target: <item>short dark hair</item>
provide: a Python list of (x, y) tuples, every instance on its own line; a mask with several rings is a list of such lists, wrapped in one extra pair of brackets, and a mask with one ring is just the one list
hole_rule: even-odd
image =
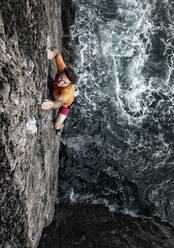
[(64, 69), (63, 73), (65, 73), (65, 74), (72, 83), (72, 84), (76, 84), (78, 80), (77, 74), (75, 72), (70, 66), (68, 66)]

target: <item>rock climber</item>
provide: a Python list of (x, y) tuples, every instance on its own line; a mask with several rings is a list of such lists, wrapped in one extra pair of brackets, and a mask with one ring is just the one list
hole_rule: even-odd
[(48, 100), (50, 99), (45, 99), (42, 104), (42, 109), (45, 110), (52, 110), (60, 108), (59, 109), (59, 110), (54, 126), (56, 130), (62, 130), (64, 126), (64, 122), (69, 112), (69, 110), (73, 107), (74, 97), (75, 84), (77, 83), (77, 76), (73, 69), (71, 68), (72, 67), (66, 66), (60, 53), (58, 48), (48, 49), (47, 55), (49, 60), (55, 58), (56, 60), (57, 69), (57, 73), (53, 81), (53, 93), (54, 101)]

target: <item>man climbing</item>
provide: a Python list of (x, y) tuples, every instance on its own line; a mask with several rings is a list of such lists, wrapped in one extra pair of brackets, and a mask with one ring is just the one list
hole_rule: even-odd
[(53, 101), (46, 99), (43, 101), (42, 105), (42, 109), (45, 110), (53, 110), (59, 108), (59, 112), (55, 121), (55, 130), (59, 130), (63, 129), (64, 125), (65, 124), (63, 124), (67, 116), (69, 111), (73, 105), (75, 85), (77, 81), (77, 76), (73, 70), (68, 66), (66, 66), (60, 53), (58, 49), (59, 48), (53, 48), (52, 50), (48, 50), (47, 56), (48, 55), (49, 60), (53, 59), (55, 56), (57, 68), (57, 73), (53, 81), (53, 95), (55, 100)]

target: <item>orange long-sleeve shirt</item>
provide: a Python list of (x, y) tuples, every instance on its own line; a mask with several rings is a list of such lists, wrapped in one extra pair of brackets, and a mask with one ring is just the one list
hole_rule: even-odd
[(53, 81), (53, 95), (55, 99), (58, 99), (60, 97), (66, 102), (61, 106), (66, 107), (67, 107), (71, 105), (74, 100), (74, 95), (75, 85), (73, 84), (69, 85), (69, 86), (64, 88), (60, 87), (57, 86), (57, 81), (59, 76), (63, 71), (66, 67), (66, 66), (61, 55), (57, 56), (56, 57), (57, 73), (54, 80)]

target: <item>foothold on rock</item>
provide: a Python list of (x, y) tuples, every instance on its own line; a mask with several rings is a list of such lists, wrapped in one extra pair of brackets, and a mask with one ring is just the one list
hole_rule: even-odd
[(37, 131), (36, 121), (34, 117), (30, 119), (29, 120), (26, 124), (26, 131), (28, 135), (34, 134), (38, 132)]

